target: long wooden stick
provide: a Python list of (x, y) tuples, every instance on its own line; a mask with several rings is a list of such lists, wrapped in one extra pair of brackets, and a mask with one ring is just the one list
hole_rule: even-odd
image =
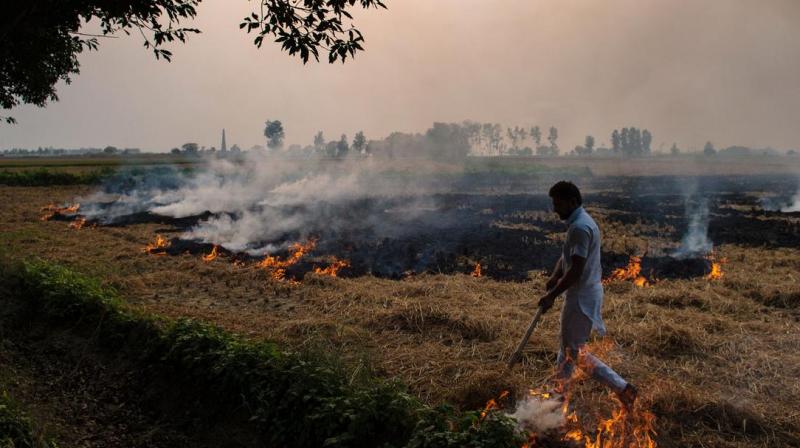
[(544, 312), (544, 308), (540, 307), (537, 310), (537, 311), (533, 317), (527, 330), (524, 336), (520, 342), (517, 348), (510, 358), (508, 362), (508, 367), (511, 368), (521, 359), (522, 352), (534, 330), (537, 325), (540, 318)]

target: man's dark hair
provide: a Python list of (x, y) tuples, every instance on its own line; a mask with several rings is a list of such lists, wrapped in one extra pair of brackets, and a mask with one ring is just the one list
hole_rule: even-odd
[(576, 185), (568, 181), (559, 181), (549, 189), (549, 196), (553, 198), (557, 198), (566, 200), (575, 199), (578, 205), (582, 205), (582, 197), (580, 191)]

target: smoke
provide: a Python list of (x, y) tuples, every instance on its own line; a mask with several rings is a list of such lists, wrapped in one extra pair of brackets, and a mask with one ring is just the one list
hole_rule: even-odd
[(772, 198), (761, 198), (759, 201), (761, 208), (767, 211), (777, 211), (787, 213), (800, 212), (800, 189), (795, 194), (789, 201)]
[(514, 412), (508, 415), (517, 420), (519, 428), (528, 432), (533, 432), (540, 434), (562, 427), (565, 423), (565, 419), (562, 410), (563, 403), (560, 399), (552, 398), (544, 399), (540, 397), (533, 396), (519, 402)]
[(792, 200), (792, 204), (781, 208), (782, 213), (783, 212), (800, 212), (800, 191), (798, 191), (795, 195)]
[[(275, 158), (263, 153), (251, 151), (243, 155), (244, 160), (211, 159), (198, 173), (185, 173), (174, 169), (145, 173), (132, 173), (111, 180), (103, 190), (84, 199), (86, 217), (111, 225), (123, 217), (142, 213), (173, 218), (199, 217), (197, 223), (182, 234), (180, 238), (219, 245), (230, 251), (261, 255), (283, 249), (291, 242), (323, 234), (344, 235), (355, 232), (376, 238), (389, 237), (411, 231), (406, 224), (425, 212), (441, 207), (428, 195), (434, 190), (410, 173), (390, 176), (371, 160), (327, 162), (304, 161), (300, 163)], [(443, 226), (452, 222), (451, 217), (439, 215), (437, 219)]]
[(687, 224), (687, 228), (682, 238), (680, 247), (672, 253), (672, 256), (678, 258), (686, 258), (694, 256), (708, 254), (713, 248), (713, 244), (708, 237), (709, 218), (710, 218), (708, 198), (698, 195), (698, 184), (696, 178), (686, 182), (683, 187), (684, 193), (685, 212)]

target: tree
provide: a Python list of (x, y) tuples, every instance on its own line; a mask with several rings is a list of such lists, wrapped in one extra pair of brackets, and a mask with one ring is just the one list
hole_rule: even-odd
[(331, 158), (336, 158), (338, 153), (338, 142), (336, 141), (331, 141), (326, 143), (325, 150), (326, 155)]
[(178, 148), (172, 148), (170, 152), (171, 154), (176, 155), (180, 154), (181, 150)]
[[(156, 58), (170, 60), (173, 54), (163, 46), (174, 41), (185, 42), (189, 35), (199, 33), (199, 29), (180, 26), (182, 21), (195, 18), (200, 0), (119, 0), (115, 1), (81, 0), (43, 2), (18, 0), (3, 5), (0, 20), (0, 105), (7, 111), (20, 104), (30, 104), (43, 107), (50, 101), (57, 101), (55, 86), (58, 81), (71, 82), (71, 77), (79, 73), (78, 55), (84, 51), (98, 49), (98, 37), (110, 37), (120, 33), (140, 32), (146, 49), (152, 50)], [(318, 62), (320, 50), (327, 50), (329, 63), (354, 57), (357, 51), (362, 51), (363, 35), (353, 24), (351, 11), (356, 8), (386, 8), (382, 0), (259, 0), (250, 15), (241, 20), (239, 27), (255, 35), (254, 43), (259, 49), (266, 39), (271, 39), (291, 55), (297, 55), (305, 63), (312, 57)], [(93, 20), (100, 23), (101, 35), (93, 36), (80, 32), (84, 25)], [(12, 117), (0, 117), (9, 123), (15, 122)]]
[(117, 154), (119, 149), (113, 146), (108, 146), (103, 149), (103, 153), (106, 154), (110, 155)]
[(594, 148), (595, 143), (595, 139), (592, 135), (587, 135), (585, 138), (585, 142), (584, 146), (588, 152), (588, 154), (591, 154)]
[(354, 137), (352, 144), (352, 148), (359, 154), (361, 154), (364, 152), (366, 145), (366, 139), (363, 131), (359, 131)]
[(704, 146), (703, 154), (707, 156), (711, 156), (716, 155), (717, 152), (712, 142), (709, 141), (708, 140)]
[(282, 147), (285, 134), (282, 124), (279, 120), (270, 121), (269, 120), (265, 122), (264, 136), (267, 138), (267, 146), (271, 149), (276, 149)]
[(619, 153), (622, 149), (622, 141), (620, 133), (617, 129), (614, 129), (611, 135), (612, 147), (612, 151), (615, 153)]
[(535, 145), (537, 147), (541, 145), (541, 141), (542, 135), (541, 130), (539, 126), (535, 126), (531, 128), (530, 134), (534, 141)]
[(680, 151), (676, 143), (673, 143), (670, 149), (670, 151), (671, 155), (676, 156), (680, 154)]
[(645, 154), (651, 154), (652, 135), (649, 130), (646, 129), (642, 131), (641, 141), (642, 143), (642, 152)]
[[(435, 122), (432, 127), (426, 131), (423, 147), (426, 156), (436, 159), (443, 160), (450, 160), (461, 159), (467, 156), (470, 150), (471, 132), (469, 127), (461, 125), (457, 123), (449, 123)], [(488, 125), (486, 129), (488, 133), (488, 141), (498, 152), (502, 149), (498, 142), (502, 143), (502, 128), (498, 125)]]
[(633, 127), (629, 129), (630, 149), (629, 156), (641, 156), (643, 152), (642, 145), (642, 132), (637, 128)]
[(320, 131), (314, 136), (313, 143), (314, 147), (316, 151), (320, 153), (324, 151), (326, 142), (322, 131)]
[[(497, 155), (501, 154), (503, 147), (503, 141), (502, 128), (499, 124), (485, 123), (481, 126), (481, 130), (480, 132), (484, 155), (494, 154)], [(443, 129), (444, 123), (439, 123), (440, 127), (437, 129), (437, 125), (435, 122), (433, 130), (434, 130)]]
[(553, 155), (558, 155), (558, 147), (557, 143), (558, 135), (558, 130), (554, 127), (550, 127), (548, 134), (548, 141), (550, 145)]
[(340, 139), (336, 146), (337, 153), (337, 157), (342, 158), (346, 158), (349, 152), (350, 147), (349, 147), (347, 135), (343, 134)]
[(196, 143), (186, 143), (182, 145), (182, 149), (184, 153), (192, 155), (198, 153), (198, 144)]

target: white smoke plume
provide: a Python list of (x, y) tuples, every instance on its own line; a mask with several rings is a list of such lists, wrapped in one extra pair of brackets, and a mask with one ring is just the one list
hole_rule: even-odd
[(708, 238), (709, 212), (708, 201), (704, 197), (696, 201), (687, 201), (686, 207), (686, 211), (688, 222), (687, 230), (682, 239), (680, 247), (672, 255), (678, 258), (683, 258), (700, 254), (705, 254), (709, 252), (713, 249), (713, 244)]
[(687, 223), (687, 228), (682, 238), (680, 247), (672, 253), (672, 256), (678, 258), (685, 258), (709, 253), (713, 248), (713, 244), (708, 237), (708, 231), (710, 215), (708, 200), (706, 197), (699, 196), (697, 192), (698, 189), (697, 180), (691, 180), (684, 185), (685, 212)]
[(798, 191), (795, 195), (792, 200), (792, 204), (786, 206), (781, 208), (782, 213), (783, 212), (800, 212), (800, 191)]
[(517, 404), (515, 411), (508, 415), (517, 420), (519, 428), (528, 432), (532, 432), (540, 434), (563, 427), (565, 423), (565, 418), (562, 410), (563, 402), (555, 398), (549, 398), (545, 399), (537, 396), (529, 396)]
[[(174, 170), (163, 173), (161, 177), (137, 179), (135, 187), (120, 191), (104, 191), (84, 199), (86, 218), (109, 223), (120, 217), (141, 213), (177, 218), (207, 216), (183, 234), (182, 238), (217, 244), (230, 251), (261, 255), (285, 248), (289, 242), (276, 242), (288, 237), (301, 239), (309, 237), (321, 228), (337, 231), (354, 231), (365, 229), (380, 235), (403, 231), (402, 223), (414, 219), (419, 212), (430, 209), (430, 199), (421, 198), (420, 193), (430, 193), (430, 189), (413, 181), (413, 176), (384, 176), (374, 162), (367, 160), (315, 163), (311, 161), (296, 163), (257, 152), (248, 152), (242, 162), (212, 158), (201, 172), (191, 175)], [(391, 210), (375, 207), (382, 202), (367, 200), (390, 198), (396, 199)]]

